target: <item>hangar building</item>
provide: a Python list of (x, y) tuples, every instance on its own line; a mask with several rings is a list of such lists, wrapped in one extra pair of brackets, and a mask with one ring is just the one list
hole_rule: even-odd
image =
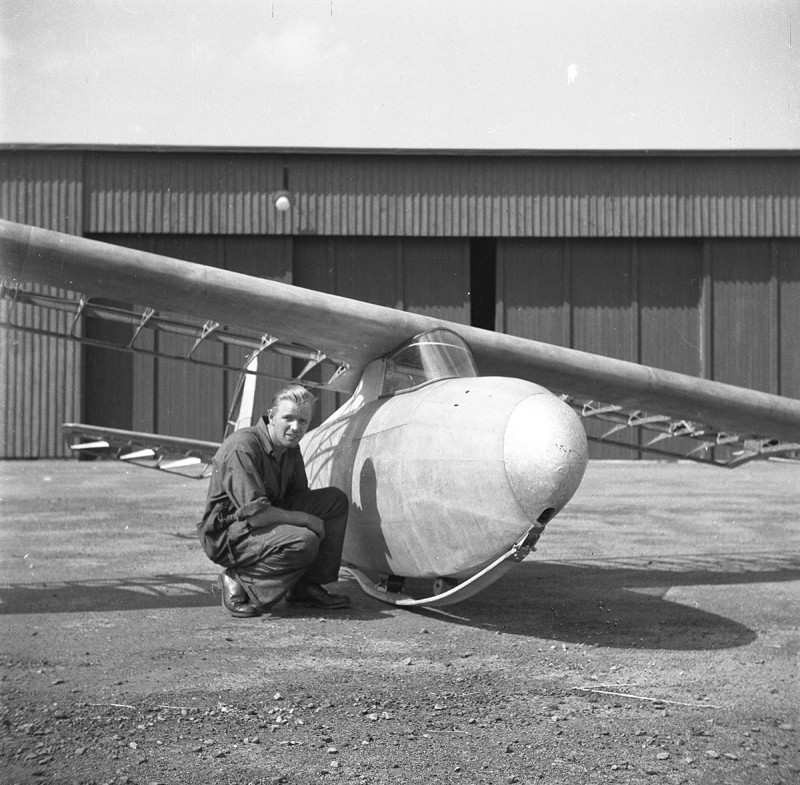
[[(0, 148), (0, 214), (2, 218), (123, 245), (690, 374), (800, 399), (800, 152), (589, 152), (147, 148), (7, 145)], [(221, 437), (233, 385), (227, 374), (177, 362), (88, 347), (47, 336), (0, 329), (0, 458), (60, 457), (67, 454), (58, 429), (63, 420), (216, 440)], [(5, 302), (1, 314), (43, 331), (65, 327), (65, 315), (35, 314)], [(612, 447), (593, 447), (593, 457), (633, 457)], [(285, 192), (291, 203), (286, 212), (276, 209), (276, 198)], [(106, 325), (85, 325), (103, 336)], [(335, 405), (328, 392), (323, 408)]]

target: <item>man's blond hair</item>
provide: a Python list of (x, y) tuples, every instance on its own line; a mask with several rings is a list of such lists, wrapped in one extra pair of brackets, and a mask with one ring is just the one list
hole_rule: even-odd
[(288, 401), (299, 406), (307, 404), (311, 406), (311, 412), (313, 413), (317, 400), (310, 390), (303, 386), (298, 384), (292, 384), (276, 392), (272, 399), (271, 406), (272, 410), (276, 409), (280, 401)]

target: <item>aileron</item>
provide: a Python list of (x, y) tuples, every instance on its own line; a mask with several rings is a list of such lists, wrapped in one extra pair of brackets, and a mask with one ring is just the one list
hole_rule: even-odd
[(73, 451), (82, 454), (91, 454), (98, 458), (117, 460), (143, 467), (181, 474), (194, 479), (201, 479), (208, 476), (212, 459), (219, 445), (215, 442), (116, 429), (77, 423), (66, 423), (61, 427), (64, 437)]

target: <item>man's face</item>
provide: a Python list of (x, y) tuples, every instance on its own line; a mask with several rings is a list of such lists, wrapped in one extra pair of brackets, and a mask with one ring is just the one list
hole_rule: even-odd
[(296, 446), (309, 427), (312, 412), (310, 404), (298, 404), (285, 400), (281, 400), (276, 407), (270, 411), (269, 427), (270, 435), (274, 444), (287, 448)]

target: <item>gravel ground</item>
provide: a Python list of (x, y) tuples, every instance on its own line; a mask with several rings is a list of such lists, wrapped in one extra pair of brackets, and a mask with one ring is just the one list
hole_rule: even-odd
[(444, 612), (398, 610), (366, 597), (343, 571), (338, 587), (354, 598), (352, 609), (327, 613), (283, 607), (275, 617), (236, 621), (223, 612), (212, 589), (215, 571), (195, 542), (193, 524), (202, 506), (206, 484), (116, 464), (38, 461), (1, 463), (0, 608), (3, 706), (0, 710), (0, 783), (371, 783), (732, 783), (800, 783), (800, 631), (800, 529), (796, 502), (800, 468), (786, 464), (747, 466), (734, 471), (682, 464), (592, 463), (576, 498), (549, 527), (536, 553), (483, 593)]

